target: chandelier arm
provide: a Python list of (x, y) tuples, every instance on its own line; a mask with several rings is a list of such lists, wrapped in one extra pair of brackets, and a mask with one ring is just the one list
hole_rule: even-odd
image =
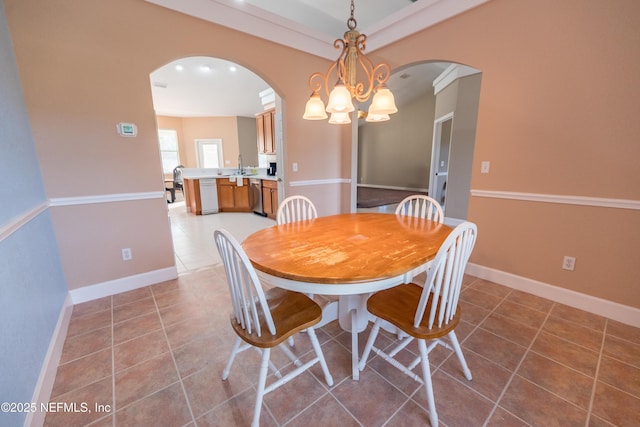
[(312, 92), (316, 92), (320, 91), (323, 86), (323, 80), (325, 83), (325, 88), (326, 86), (326, 80), (323, 75), (323, 74), (319, 72), (315, 72), (309, 77), (308, 84)]
[(388, 64), (384, 63), (380, 63), (374, 68), (372, 73), (373, 77), (378, 83), (378, 85), (382, 85), (387, 82), (391, 74), (391, 70)]
[[(366, 82), (358, 82), (353, 91), (353, 95), (359, 102), (363, 102), (367, 100), (372, 92), (374, 87), (373, 81), (375, 70), (373, 63), (363, 52), (366, 46), (366, 35), (361, 34), (357, 39), (358, 58), (358, 62), (366, 77)], [(366, 91), (365, 88), (365, 83), (366, 85)]]

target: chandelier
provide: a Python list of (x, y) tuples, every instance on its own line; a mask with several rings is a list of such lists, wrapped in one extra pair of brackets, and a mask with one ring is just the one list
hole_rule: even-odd
[[(384, 62), (375, 66), (364, 53), (367, 36), (356, 31), (357, 23), (354, 17), (354, 0), (351, 0), (350, 17), (347, 21), (348, 31), (344, 33), (344, 39), (335, 39), (334, 48), (342, 50), (336, 61), (332, 64), (324, 75), (319, 72), (313, 73), (309, 78), (309, 87), (312, 93), (306, 105), (303, 118), (309, 120), (322, 120), (327, 118), (327, 112), (331, 114), (329, 123), (342, 124), (351, 122), (349, 114), (355, 110), (352, 99), (362, 102), (367, 101), (373, 92), (374, 95), (366, 117), (367, 121), (372, 122), (389, 120), (389, 115), (397, 112), (393, 94), (385, 84), (390, 76), (390, 66)], [(319, 94), (323, 86), (328, 97), (328, 104), (326, 108)], [(333, 88), (329, 94), (329, 80), (332, 76), (337, 79)], [(358, 72), (365, 81), (357, 81)]]

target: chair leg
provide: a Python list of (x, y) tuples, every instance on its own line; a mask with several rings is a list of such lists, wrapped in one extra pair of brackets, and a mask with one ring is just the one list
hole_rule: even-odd
[(257, 393), (252, 424), (252, 427), (259, 427), (259, 422), (262, 404), (265, 392), (266, 379), (268, 371), (270, 356), (271, 348), (265, 348), (262, 352), (262, 361), (260, 369)]
[(438, 418), (435, 405), (429, 361), (427, 348), (425, 340), (420, 339), (418, 341), (421, 359), (421, 363), (423, 372), (423, 379), (428, 403), (431, 426), (436, 427), (438, 426)]
[(278, 346), (285, 354), (294, 364), (297, 367), (302, 365), (302, 363), (298, 357), (287, 347), (287, 345), (282, 344)]
[(236, 341), (235, 342), (231, 353), (227, 363), (225, 369), (223, 370), (222, 379), (225, 380), (228, 378), (232, 364), (233, 364), (235, 357), (239, 352), (240, 344), (241, 346), (242, 340), (238, 337), (236, 337)]
[(472, 380), (472, 375), (470, 370), (468, 367), (461, 348), (457, 339), (457, 337), (454, 331), (451, 331), (448, 335), (451, 343), (454, 348), (462, 368), (465, 376), (467, 380)]
[(372, 348), (380, 328), (381, 323), (381, 319), (377, 318), (375, 322), (364, 349), (363, 352), (362, 357), (360, 360), (358, 367), (360, 371), (363, 371), (365, 367), (367, 359)]
[(325, 378), (325, 380), (329, 386), (333, 386), (333, 379), (330, 373), (325, 359), (319, 343), (317, 337), (313, 328), (308, 328), (307, 331), (313, 347), (319, 360), (320, 365), (323, 371)]

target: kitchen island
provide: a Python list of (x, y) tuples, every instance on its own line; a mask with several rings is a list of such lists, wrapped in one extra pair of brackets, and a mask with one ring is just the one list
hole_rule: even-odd
[[(243, 175), (237, 174), (237, 169), (185, 168), (182, 173), (186, 208), (188, 212), (199, 215), (223, 212), (251, 212), (255, 209), (257, 198), (266, 203), (260, 203), (259, 206), (265, 206), (264, 211), (255, 212), (275, 219), (275, 207), (277, 211), (277, 177), (266, 175), (266, 170), (258, 168), (243, 171)], [(251, 190), (249, 179), (253, 182), (257, 180), (261, 181), (260, 189), (268, 188), (265, 201), (265, 193), (254, 194)], [(273, 188), (275, 188), (275, 203), (274, 199), (274, 193)]]

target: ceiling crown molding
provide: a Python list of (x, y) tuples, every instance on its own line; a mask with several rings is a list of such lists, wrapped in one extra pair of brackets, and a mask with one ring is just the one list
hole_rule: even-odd
[[(328, 59), (335, 60), (336, 52), (332, 42), (342, 34), (329, 35), (308, 28), (301, 24), (247, 3), (234, 0), (146, 0), (147, 2), (265, 39)], [(370, 52), (480, 5), (491, 0), (419, 0), (363, 30), (359, 31), (367, 36), (367, 48)]]

